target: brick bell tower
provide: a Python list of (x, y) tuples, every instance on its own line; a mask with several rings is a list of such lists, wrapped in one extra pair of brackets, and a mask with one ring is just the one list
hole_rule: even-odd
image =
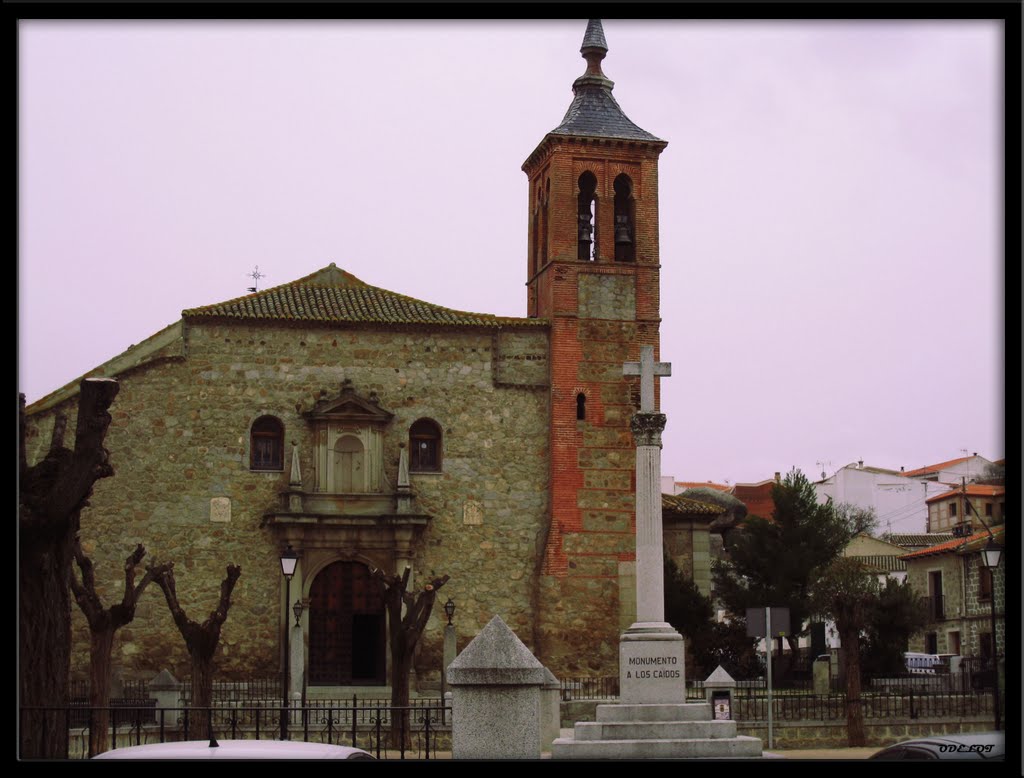
[(581, 49), (587, 71), (573, 82), (573, 100), (561, 124), (547, 134), (522, 166), (529, 180), (529, 220), (527, 278), (529, 315), (551, 320), (550, 520), (541, 574), (537, 651), (556, 673), (615, 673), (619, 634), (635, 617), (635, 454), (629, 422), (638, 404), (639, 380), (623, 376), (623, 362), (638, 360), (642, 343), (659, 349), (658, 157), (668, 143), (635, 125), (619, 107), (601, 64), (608, 50), (600, 20), (589, 20)]

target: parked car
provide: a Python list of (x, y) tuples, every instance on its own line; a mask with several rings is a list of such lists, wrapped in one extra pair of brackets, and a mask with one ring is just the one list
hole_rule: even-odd
[(885, 748), (872, 755), (869, 759), (880, 760), (967, 760), (976, 761), (983, 760), (994, 761), (1005, 760), (1005, 734), (1001, 732), (976, 733), (941, 735), (925, 737), (904, 741)]
[(142, 745), (113, 749), (97, 755), (93, 759), (111, 760), (116, 759), (141, 760), (202, 760), (211, 759), (234, 760), (325, 760), (346, 759), (375, 760), (372, 755), (361, 749), (337, 745), (296, 741), (254, 740), (195, 740)]

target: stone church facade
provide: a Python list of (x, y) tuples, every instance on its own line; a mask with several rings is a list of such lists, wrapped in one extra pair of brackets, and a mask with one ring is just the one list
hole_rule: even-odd
[[(96, 564), (106, 600), (119, 596), (122, 561), (141, 542), (154, 559), (175, 561), (178, 595), (189, 616), (200, 621), (214, 608), (227, 563), (243, 568), (219, 646), (218, 673), (223, 678), (271, 677), (283, 668), (285, 630), (295, 623), (296, 600), (305, 657), (291, 672), (309, 690), (388, 684), (389, 667), (383, 606), (368, 570), (413, 571), (414, 580), (451, 575), (438, 603), (452, 597), (460, 649), (497, 613), (557, 675), (613, 675), (617, 666), (618, 634), (635, 618), (634, 450), (629, 423), (638, 401), (638, 379), (623, 377), (623, 362), (638, 360), (640, 345), (659, 346), (658, 157), (667, 144), (633, 124), (619, 108), (601, 64), (607, 49), (600, 21), (590, 21), (581, 50), (588, 69), (573, 85), (574, 99), (562, 123), (544, 137), (522, 166), (528, 180), (527, 317), (513, 318), (454, 311), (368, 285), (333, 264), (296, 281), (234, 300), (184, 311), (181, 320), (90, 372), (120, 381), (107, 442), (116, 476), (98, 482), (82, 521), (83, 547)], [(165, 667), (180, 677), (187, 674), (187, 656), (158, 588), (144, 594), (134, 622), (117, 634), (113, 662), (125, 678), (149, 678)], [(42, 457), (58, 413), (75, 425), (77, 381), (27, 408), (30, 462)], [(444, 617), (436, 607), (414, 662), (421, 690), (439, 686)], [(74, 671), (86, 672), (89, 633), (75, 612)], [(287, 602), (278, 556), (289, 545), (300, 555)], [(697, 523), (710, 522), (722, 510), (703, 505)]]

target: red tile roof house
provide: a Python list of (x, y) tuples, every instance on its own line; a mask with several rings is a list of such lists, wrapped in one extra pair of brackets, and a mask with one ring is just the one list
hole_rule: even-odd
[(930, 547), (918, 550), (900, 557), (906, 564), (910, 585), (920, 594), (928, 598), (930, 622), (925, 631), (911, 638), (910, 650), (928, 653), (947, 653), (970, 657), (991, 657), (991, 600), (995, 596), (996, 616), (996, 645), (1000, 656), (1004, 655), (1004, 633), (1005, 562), (1001, 562), (992, 577), (983, 566), (981, 551), (992, 538), (1000, 547), (1004, 546), (1004, 525), (991, 526), (991, 534), (984, 528), (967, 537), (954, 538)]

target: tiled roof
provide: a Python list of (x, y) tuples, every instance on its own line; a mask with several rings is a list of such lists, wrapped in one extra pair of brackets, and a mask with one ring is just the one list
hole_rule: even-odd
[(727, 508), (716, 505), (688, 498), (683, 495), (672, 495), (662, 494), (662, 510), (675, 513), (690, 514), (718, 515), (726, 512)]
[(748, 510), (748, 515), (755, 516), (771, 520), (774, 513), (775, 506), (772, 497), (772, 488), (776, 481), (770, 480), (756, 485), (736, 484), (731, 493), (743, 502)]
[(954, 536), (950, 533), (908, 534), (893, 534), (891, 533), (882, 535), (882, 539), (893, 544), (904, 547), (924, 547), (931, 546), (952, 539)]
[[(966, 538), (957, 538), (898, 557), (904, 560), (914, 559), (957, 551), (964, 545), (974, 550), (976, 542), (979, 550), (990, 537), (985, 529)], [(993, 528), (992, 532), (998, 542), (1002, 540), (1004, 526)]]
[[(1005, 495), (1005, 486), (999, 485), (969, 484), (966, 488), (966, 495), (978, 497), (987, 496), (993, 497)], [(927, 499), (925, 503), (930, 503), (936, 501), (950, 498), (958, 495), (962, 493), (961, 489), (957, 488), (943, 493)]]
[(965, 462), (972, 457), (962, 457), (956, 459), (904, 472), (903, 475), (909, 477), (929, 474), (940, 471), (954, 465)]
[[(958, 553), (965, 554), (980, 552), (988, 543), (990, 538), (988, 532), (984, 531), (975, 534), (966, 539), (966, 543), (958, 549)], [(1005, 532), (1005, 525), (999, 525), (991, 527), (992, 537), (997, 545), (1004, 546)]]
[(676, 481), (674, 485), (684, 487), (685, 489), (698, 488), (706, 488), (724, 492), (729, 492), (732, 488), (730, 485), (713, 483), (709, 481), (707, 482), (690, 482)]
[(614, 82), (605, 77), (600, 67), (600, 61), (604, 58), (607, 46), (600, 20), (589, 20), (581, 51), (588, 64), (587, 71), (573, 83), (574, 98), (561, 123), (550, 134), (624, 139), (663, 142), (657, 137), (634, 124), (624, 113), (612, 95)]
[(549, 134), (638, 140), (659, 141), (660, 139), (633, 123), (624, 113), (611, 93), (611, 87), (603, 87), (595, 85), (581, 84), (574, 86), (574, 98), (560, 124)]
[(907, 570), (907, 566), (902, 557), (893, 555), (860, 555), (849, 557), (872, 569), (879, 572), (901, 572)]
[(453, 310), (368, 285), (331, 263), (328, 267), (292, 282), (228, 301), (183, 311), (182, 319), (219, 318), (243, 320), (336, 323), (366, 323), (388, 325), (481, 326), (486, 327), (515, 326), (546, 326), (548, 321), (540, 319), (505, 317)]

